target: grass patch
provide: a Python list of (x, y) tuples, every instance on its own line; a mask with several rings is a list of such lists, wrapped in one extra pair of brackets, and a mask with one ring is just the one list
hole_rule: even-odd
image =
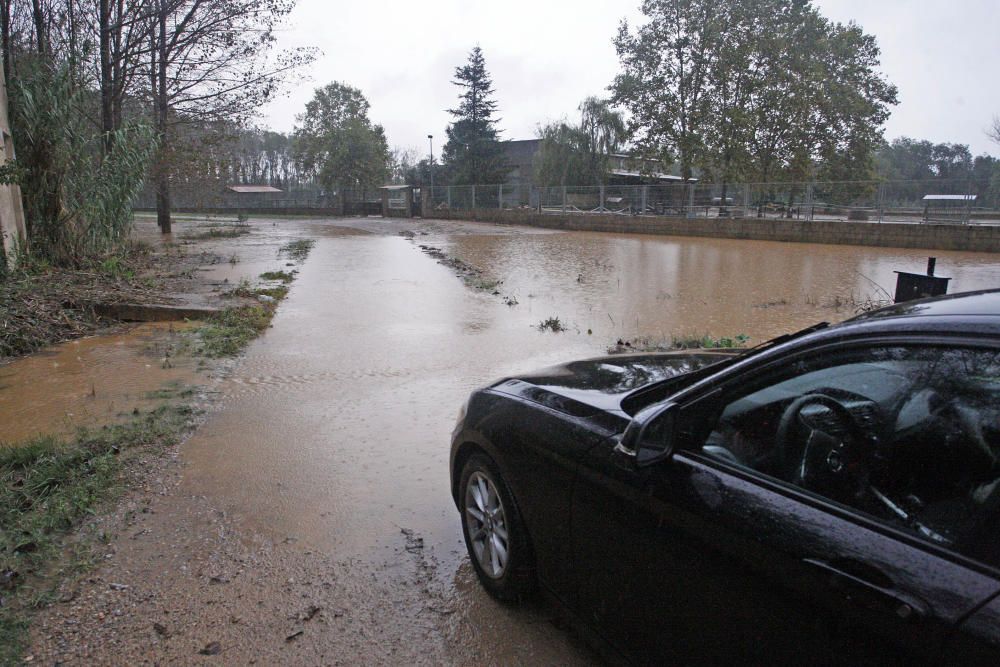
[(248, 343), (269, 327), (276, 308), (276, 302), (228, 308), (209, 319), (207, 324), (195, 330), (200, 339), (199, 353), (207, 357), (216, 358), (237, 355), (245, 349)]
[(250, 229), (249, 225), (242, 225), (239, 224), (225, 227), (219, 226), (214, 226), (202, 231), (186, 233), (182, 238), (186, 240), (207, 240), (216, 239), (237, 238), (250, 233)]
[(270, 287), (260, 287), (252, 285), (247, 279), (243, 279), (231, 290), (225, 293), (221, 296), (228, 297), (257, 298), (263, 296), (279, 301), (285, 298), (289, 290), (288, 285), (282, 285)]
[(291, 272), (287, 272), (283, 270), (277, 271), (270, 271), (262, 273), (259, 277), (264, 280), (271, 281), (279, 281), (287, 284), (293, 282), (295, 275), (295, 271)]
[(556, 333), (568, 330), (566, 326), (558, 317), (549, 317), (539, 323), (536, 327), (539, 331), (551, 331)]
[(288, 295), (289, 287), (285, 285), (281, 285), (279, 286), (256, 288), (255, 293), (259, 296), (267, 296), (279, 301), (283, 299)]
[(718, 349), (741, 348), (749, 341), (749, 337), (744, 334), (738, 334), (734, 336), (717, 338), (709, 335), (697, 336), (677, 336), (673, 337), (672, 342), (673, 349)]
[(644, 352), (664, 352), (693, 349), (739, 349), (745, 347), (751, 338), (744, 334), (717, 338), (707, 334), (702, 336), (692, 335), (676, 335), (668, 339), (662, 338), (638, 337), (626, 340), (620, 339), (612, 346), (607, 349), (610, 354)]
[(133, 457), (176, 444), (193, 423), (193, 411), (189, 406), (165, 405), (147, 413), (135, 414), (129, 421), (96, 429), (82, 430), (70, 442), (48, 437), (35, 438), (18, 446), (0, 445), (0, 595), (5, 599), (0, 611), (0, 664), (10, 664), (18, 661), (23, 650), (28, 624), (26, 613), (50, 601), (62, 576), (93, 561), (79, 554), (76, 563), (68, 562), (71, 552), (63, 542), (65, 537), (119, 494), (123, 486), (123, 472)]
[(284, 255), (296, 261), (304, 261), (315, 244), (315, 241), (311, 239), (300, 239), (291, 242), (283, 246), (279, 250), (279, 256)]

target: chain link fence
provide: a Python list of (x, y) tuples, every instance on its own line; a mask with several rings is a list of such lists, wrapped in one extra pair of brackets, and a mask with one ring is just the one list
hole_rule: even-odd
[[(768, 183), (629, 185), (546, 187), (520, 185), (435, 186), (427, 189), (433, 211), (469, 211), (487, 209), (529, 209), (550, 214), (609, 214), (613, 215), (818, 220), (843, 220), (877, 222), (950, 222), (964, 224), (1000, 224), (1000, 192), (978, 191), (975, 182), (932, 180), (924, 181), (855, 181)], [(380, 212), (380, 189), (325, 191), (317, 187), (265, 193), (236, 193), (223, 188), (175, 187), (171, 195), (173, 208), (226, 210), (337, 209), (353, 214)], [(147, 189), (136, 202), (136, 208), (155, 209), (155, 194)], [(420, 187), (413, 194), (418, 207), (421, 200)], [(392, 192), (392, 199), (401, 199), (401, 193)]]
[(715, 218), (739, 218), (866, 221), (873, 222), (942, 222), (1000, 224), (1000, 196), (991, 192), (977, 192), (975, 184), (968, 181), (860, 181), (714, 184), (683, 184), (619, 186), (615, 185), (584, 187), (576, 186), (538, 187), (525, 185), (437, 186), (430, 190), (432, 209), (458, 211), (484, 209), (533, 209), (542, 213), (644, 215)]

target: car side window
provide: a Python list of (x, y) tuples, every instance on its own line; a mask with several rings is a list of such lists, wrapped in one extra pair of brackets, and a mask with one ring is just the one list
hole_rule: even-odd
[(975, 551), (977, 536), (1000, 508), (1000, 352), (982, 349), (928, 346), (900, 347), (847, 349), (797, 361), (723, 395), (722, 408), (701, 448), (705, 455), (781, 480), (919, 535), (923, 539), (966, 552)]

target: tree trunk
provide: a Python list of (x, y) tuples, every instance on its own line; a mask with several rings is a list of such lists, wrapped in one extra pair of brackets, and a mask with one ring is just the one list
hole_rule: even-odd
[(11, 9), (12, 0), (0, 0), (0, 49), (2, 49), (3, 71), (5, 82), (11, 81), (11, 66), (10, 31)]
[(171, 234), (171, 207), (169, 187), (169, 168), (166, 147), (167, 123), (169, 110), (167, 88), (167, 56), (166, 27), (167, 19), (166, 4), (164, 0), (159, 0), (158, 24), (159, 28), (157, 70), (156, 76), (157, 80), (156, 112), (157, 122), (157, 133), (159, 141), (157, 172), (157, 220), (163, 234)]
[(100, 0), (99, 5), (100, 76), (101, 116), (105, 154), (111, 150), (111, 134), (114, 129), (113, 106), (113, 89), (111, 55), (111, 12), (109, 0)]
[(40, 0), (32, 0), (32, 14), (37, 40), (37, 52), (40, 54), (46, 54), (48, 50), (48, 46), (46, 36), (47, 34), (44, 15)]

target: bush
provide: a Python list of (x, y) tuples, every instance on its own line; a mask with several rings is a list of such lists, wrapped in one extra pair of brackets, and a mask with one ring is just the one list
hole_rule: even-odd
[(156, 145), (152, 129), (142, 124), (128, 125), (106, 137), (90, 124), (86, 110), (89, 91), (75, 82), (66, 66), (38, 62), (25, 65), (22, 74), (11, 82), (12, 127), (18, 152), (18, 181), (21, 186), (31, 252), (59, 266), (77, 267), (104, 260), (110, 255), (125, 253), (132, 222), (132, 203), (139, 192)]

